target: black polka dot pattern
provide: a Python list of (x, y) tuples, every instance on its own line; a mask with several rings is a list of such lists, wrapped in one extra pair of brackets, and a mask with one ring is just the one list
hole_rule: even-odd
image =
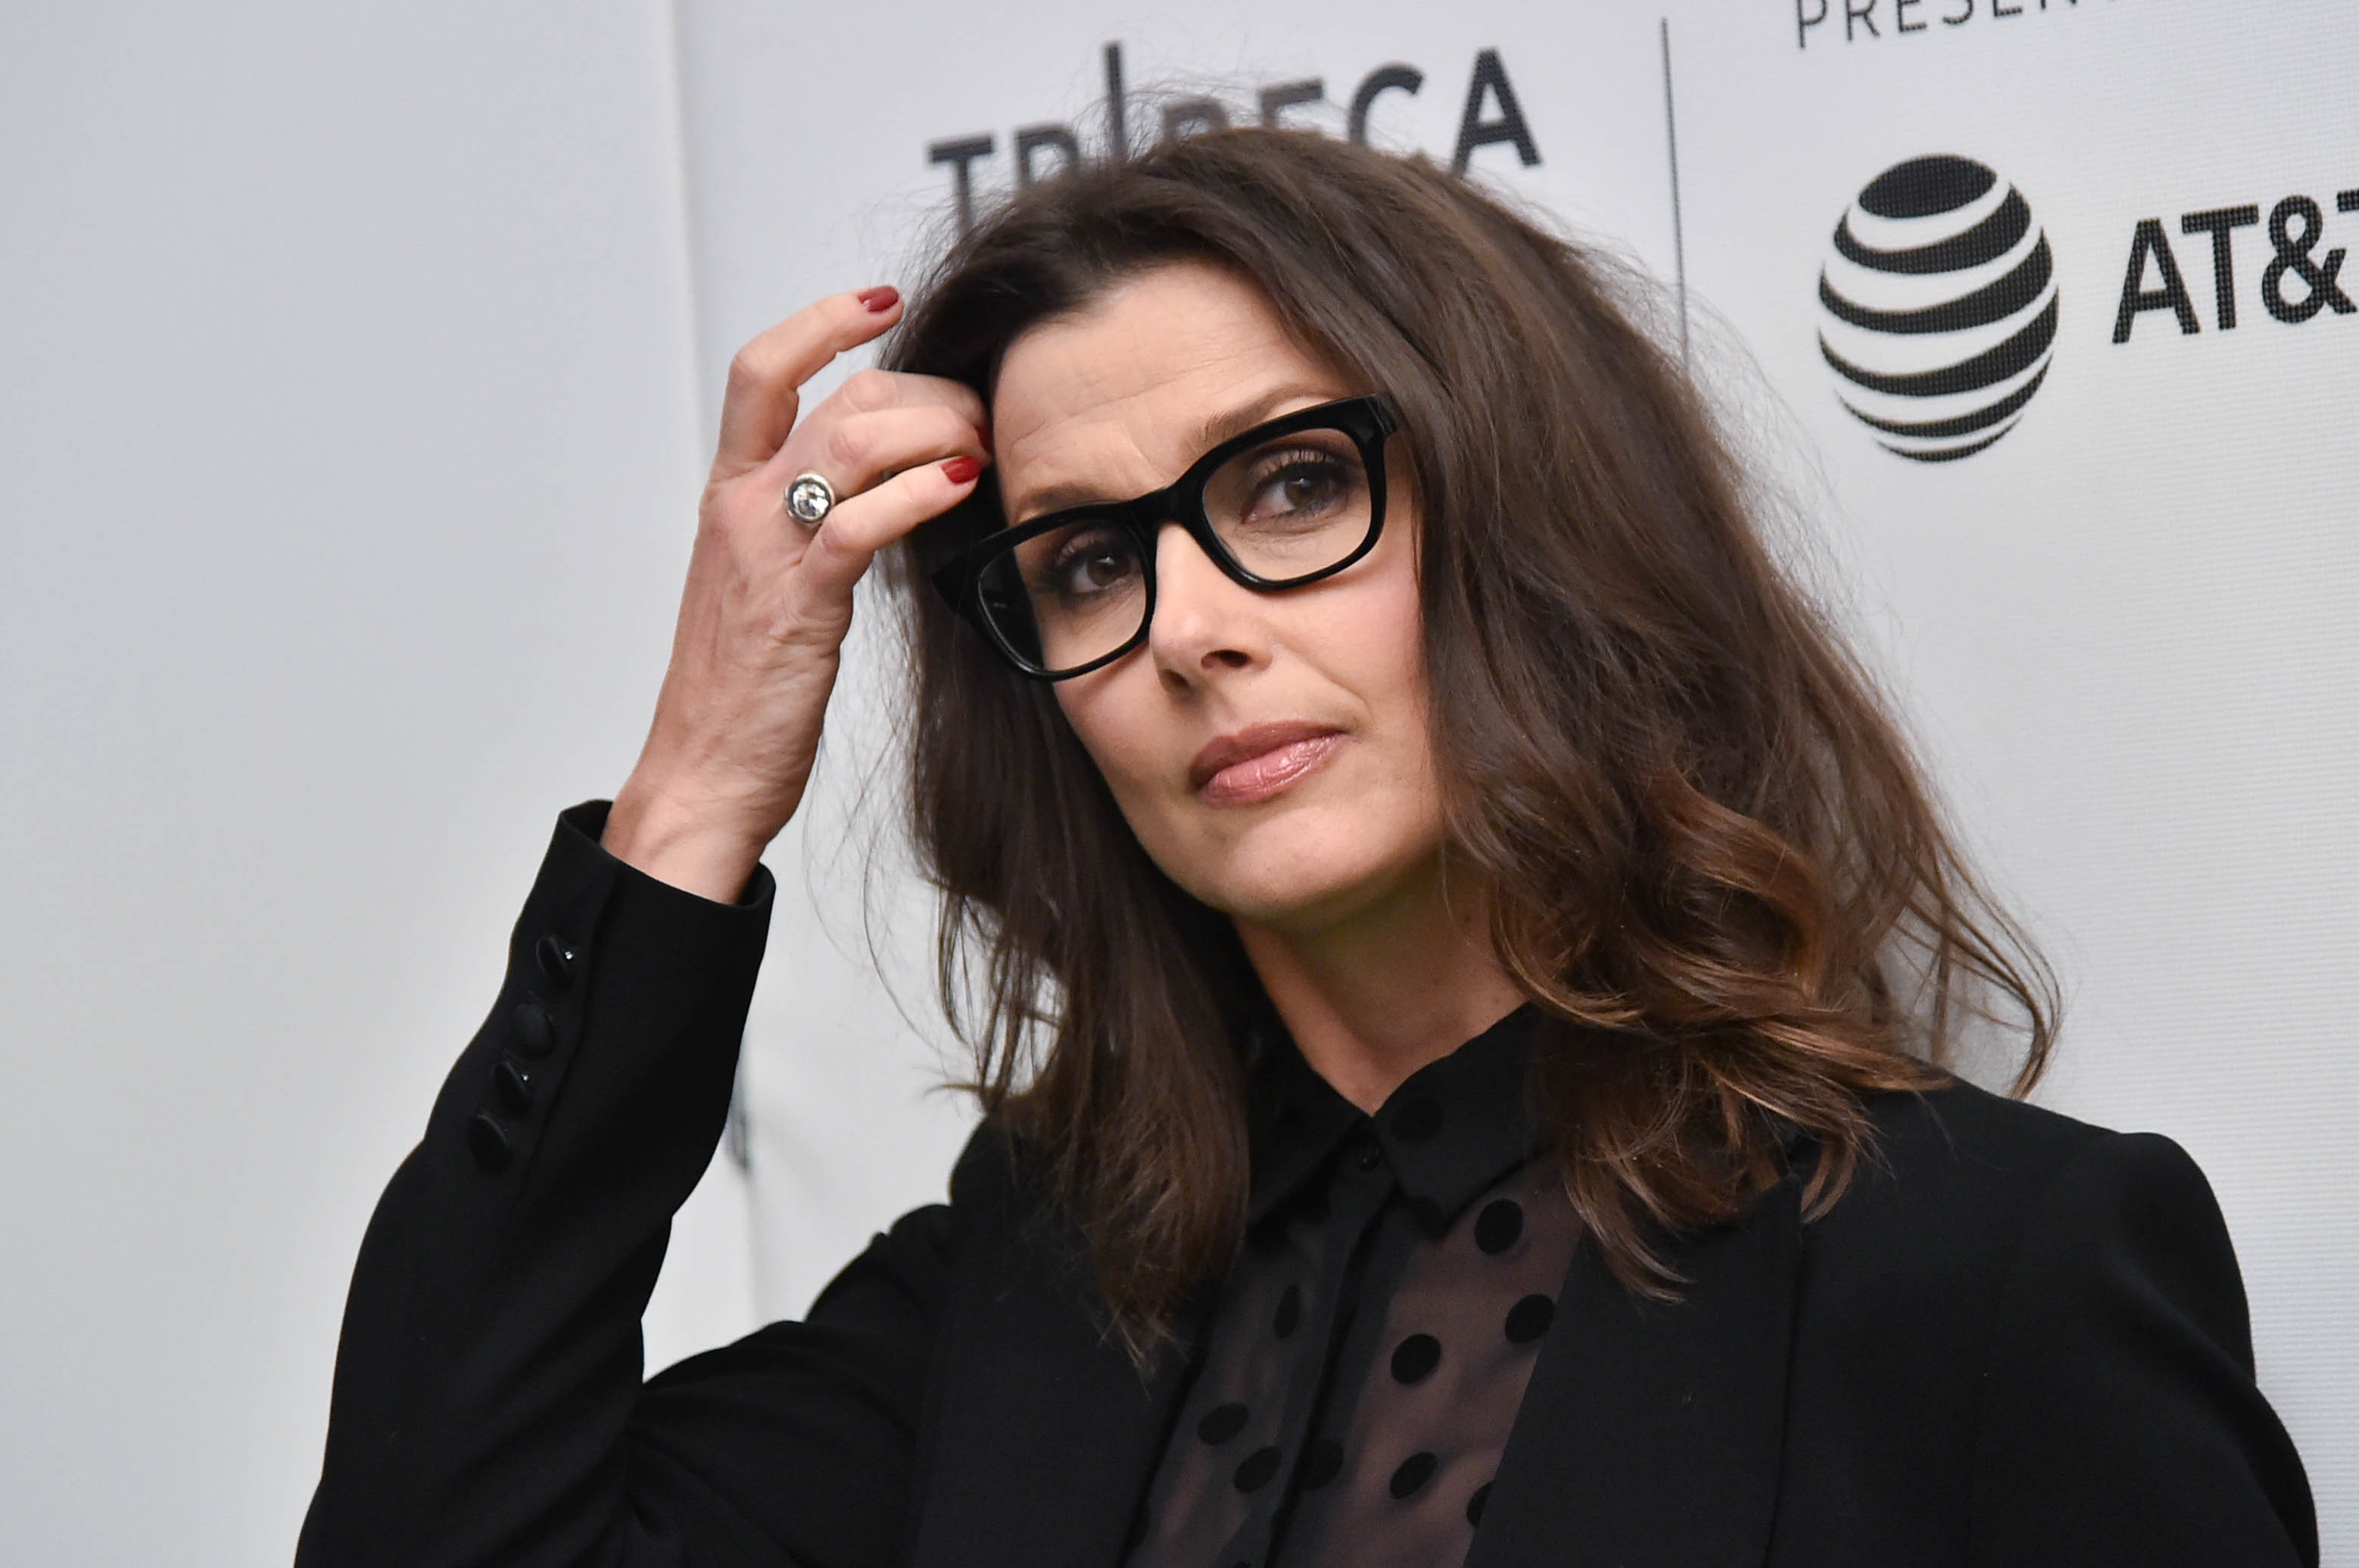
[(1273, 1446), (1266, 1446), (1256, 1451), (1238, 1465), (1234, 1475), (1234, 1484), (1237, 1492), (1248, 1494), (1258, 1491), (1276, 1476), (1282, 1459), (1279, 1450)]
[(1219, 1406), (1207, 1413), (1198, 1424), (1197, 1434), (1201, 1441), (1211, 1445), (1223, 1444), (1234, 1438), (1244, 1428), (1249, 1418), (1248, 1407), (1237, 1402), (1229, 1402)]
[(1438, 1467), (1438, 1457), (1430, 1452), (1421, 1452), (1411, 1455), (1396, 1468), (1388, 1481), (1388, 1490), (1395, 1500), (1405, 1500), (1413, 1497), (1426, 1486)]
[(1370, 1115), (1316, 1081), (1290, 1116), (1275, 1105), (1257, 1105), (1254, 1176), (1275, 1171), (1275, 1185), (1251, 1191), (1246, 1232), (1191, 1355), (1193, 1369), (1184, 1408), (1138, 1514), (1144, 1530), (1118, 1568), (1351, 1568), (1465, 1562), (1482, 1525), (1506, 1445), (1532, 1371), (1563, 1335), (1555, 1305), (1581, 1234), (1556, 1167), (1531, 1141), (1522, 1100), (1529, 1059), (1518, 1050), (1482, 1056), (1480, 1039), (1457, 1056), (1431, 1064)]
[(1495, 1256), (1506, 1252), (1521, 1237), (1524, 1225), (1523, 1207), (1512, 1199), (1501, 1198), (1484, 1205), (1477, 1219), (1474, 1231), (1475, 1242), (1482, 1252)]
[(1315, 1491), (1332, 1482), (1341, 1470), (1343, 1457), (1341, 1443), (1331, 1438), (1322, 1438), (1313, 1442), (1307, 1449), (1298, 1473), (1299, 1485), (1304, 1491)]
[(1546, 1334), (1553, 1322), (1555, 1304), (1552, 1298), (1536, 1293), (1525, 1296), (1516, 1301), (1506, 1316), (1505, 1330), (1509, 1344), (1526, 1345), (1537, 1340)]
[(1404, 1384), (1415, 1384), (1422, 1381), (1433, 1372), (1441, 1357), (1441, 1345), (1432, 1334), (1420, 1333), (1409, 1335), (1399, 1343), (1391, 1357), (1390, 1369), (1395, 1381)]

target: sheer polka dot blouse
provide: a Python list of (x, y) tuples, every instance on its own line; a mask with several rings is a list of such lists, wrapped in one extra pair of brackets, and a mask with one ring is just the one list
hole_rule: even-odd
[(1256, 1085), (1265, 1125), (1256, 1140), (1247, 1246), (1226, 1280), (1196, 1351), (1194, 1373), (1135, 1529), (1129, 1568), (1433, 1568), (1465, 1558), (1572, 1254), (1577, 1226), (1551, 1161), (1538, 1153), (1524, 1103), (1529, 1016), (1520, 1011), (1407, 1081), (1371, 1118), (1334, 1093), (1286, 1045), (1273, 1051)]

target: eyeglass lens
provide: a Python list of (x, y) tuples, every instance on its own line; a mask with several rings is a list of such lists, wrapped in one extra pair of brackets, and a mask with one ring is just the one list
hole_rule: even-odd
[[(1205, 518), (1217, 539), (1245, 572), (1277, 585), (1317, 574), (1348, 558), (1367, 539), (1374, 513), (1360, 446), (1343, 430), (1311, 429), (1277, 436), (1234, 454), (1205, 478), (1202, 494)], [(1140, 633), (1147, 614), (1152, 539), (1118, 521), (1084, 516), (1024, 540), (989, 563), (981, 573), (981, 599), (995, 627), (1024, 656), (1049, 671), (1071, 670), (1114, 652)]]

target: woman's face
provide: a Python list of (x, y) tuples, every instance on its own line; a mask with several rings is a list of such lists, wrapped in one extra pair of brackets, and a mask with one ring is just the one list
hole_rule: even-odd
[[(1055, 686), (1064, 712), (1146, 851), (1181, 888), (1239, 920), (1304, 937), (1380, 906), (1438, 865), (1442, 818), (1429, 740), (1415, 564), (1419, 520), (1402, 463), (1393, 462), (1384, 532), (1371, 553), (1337, 575), (1302, 587), (1260, 593), (1229, 580), (1181, 528), (1166, 526), (1158, 539), (1156, 605), (1147, 642), (1110, 665)], [(1208, 263), (1167, 264), (1117, 285), (1082, 312), (1039, 324), (1019, 335), (1006, 355), (992, 403), (995, 462), (1011, 523), (1053, 509), (1038, 497), (1125, 499), (1169, 485), (1210, 446), (1204, 428), (1234, 415), (1240, 425), (1378, 388), (1357, 385), (1295, 343), (1256, 284)]]

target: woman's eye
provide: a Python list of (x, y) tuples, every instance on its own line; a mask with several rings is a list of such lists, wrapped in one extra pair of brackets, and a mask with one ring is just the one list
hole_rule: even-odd
[(1100, 533), (1082, 536), (1068, 542), (1051, 561), (1049, 576), (1055, 592), (1070, 597), (1090, 596), (1120, 587), (1133, 572), (1130, 553), (1118, 537)]
[(1348, 495), (1352, 486), (1352, 473), (1344, 463), (1324, 453), (1288, 458), (1266, 471), (1252, 488), (1245, 521), (1278, 521), (1321, 517), (1330, 511)]

